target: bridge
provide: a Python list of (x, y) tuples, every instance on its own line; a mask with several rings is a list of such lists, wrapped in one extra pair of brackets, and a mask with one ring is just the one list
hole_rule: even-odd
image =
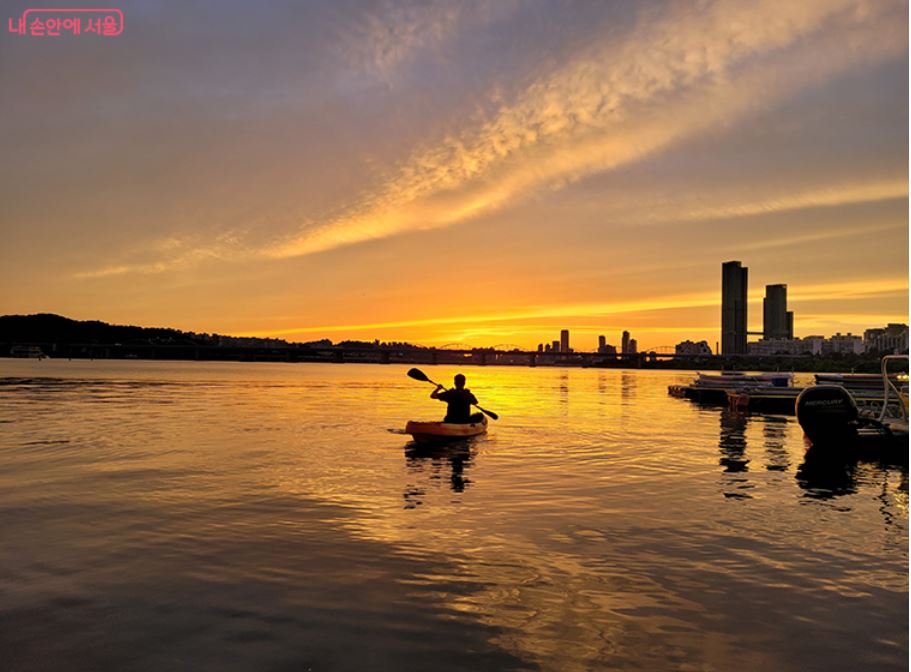
[(452, 343), (436, 348), (404, 348), (388, 347), (339, 348), (329, 347), (316, 349), (312, 352), (324, 361), (347, 362), (404, 363), (478, 365), (575, 366), (587, 367), (596, 366), (639, 367), (648, 362), (679, 360), (697, 360), (713, 359), (709, 356), (677, 355), (670, 346), (644, 352), (622, 354), (577, 351), (569, 352), (547, 352), (523, 350), (515, 344), (504, 344), (488, 347), (468, 347), (463, 344)]
[[(114, 359), (232, 360), (251, 361), (298, 361), (406, 363), (487, 365), (485, 364), (586, 366), (622, 362), (632, 365), (636, 362), (681, 357), (667, 352), (653, 352), (630, 354), (611, 354), (592, 352), (544, 352), (523, 350), (515, 344), (504, 344), (488, 347), (471, 347), (464, 344), (450, 344), (437, 348), (372, 345), (365, 344), (351, 347), (294, 345), (269, 347), (238, 347), (196, 344), (108, 344), (88, 343), (76, 344), (38, 343), (43, 352), (51, 357)], [(12, 344), (2, 344), (6, 353)]]
[[(398, 364), (487, 365), (646, 368), (650, 366), (672, 368), (702, 368), (755, 367), (770, 357), (750, 355), (677, 355), (667, 346), (643, 352), (627, 354), (588, 352), (546, 352), (522, 350), (511, 344), (482, 348), (467, 347), (463, 344), (449, 344), (445, 347), (433, 348), (372, 345), (365, 344), (353, 347), (292, 345), (269, 347), (236, 347), (196, 344), (170, 344), (28, 343), (0, 343), (0, 353), (8, 353), (13, 345), (39, 346), (43, 353), (53, 358), (195, 360), (360, 363)], [(778, 362), (802, 359), (799, 355), (778, 355), (773, 358)]]

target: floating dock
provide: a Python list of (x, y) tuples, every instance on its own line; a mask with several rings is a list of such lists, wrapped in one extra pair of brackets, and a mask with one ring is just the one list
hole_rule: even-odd
[[(783, 387), (767, 386), (737, 389), (727, 389), (686, 385), (670, 385), (668, 389), (669, 396), (688, 399), (700, 404), (726, 407), (743, 412), (749, 412), (794, 415), (796, 400), (805, 387)], [(878, 389), (849, 390), (860, 407), (882, 406), (884, 398), (882, 388)]]

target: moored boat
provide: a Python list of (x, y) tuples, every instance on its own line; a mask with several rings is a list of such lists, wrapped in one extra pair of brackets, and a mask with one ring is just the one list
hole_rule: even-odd
[(793, 378), (793, 374), (788, 372), (782, 373), (777, 372), (773, 373), (748, 374), (739, 372), (726, 372), (721, 374), (709, 374), (699, 373), (693, 383), (693, 386), (730, 389), (745, 387), (759, 387), (763, 386), (786, 387), (791, 385)]
[(691, 399), (700, 403), (713, 404), (728, 404), (728, 395), (731, 391), (753, 389), (772, 389), (781, 390), (790, 389), (793, 381), (793, 374), (788, 372), (780, 373), (766, 373), (750, 374), (739, 372), (726, 372), (718, 374), (711, 374), (699, 373), (690, 385), (673, 385), (668, 387), (668, 393), (672, 396)]
[(27, 358), (44, 359), (48, 357), (39, 346), (27, 346), (20, 345), (14, 346), (10, 349), (10, 354), (12, 357)]
[(855, 447), (861, 438), (868, 447), (872, 442), (891, 446), (902, 453), (907, 460), (908, 442), (908, 389), (906, 384), (900, 388), (898, 381), (902, 378), (888, 372), (888, 365), (890, 361), (903, 360), (907, 368), (908, 355), (883, 357), (879, 379), (882, 390), (882, 403), (878, 409), (857, 407), (858, 393), (846, 385), (820, 384), (804, 389), (797, 398), (796, 407), (797, 419), (807, 438), (817, 451), (825, 450), (842, 451)]
[[(883, 374), (855, 373), (837, 373), (835, 374), (815, 374), (815, 380), (818, 385), (838, 385), (850, 390), (873, 390), (882, 391), (884, 383)], [(892, 373), (887, 376), (894, 384), (900, 384), (907, 381), (907, 377), (896, 373)]]

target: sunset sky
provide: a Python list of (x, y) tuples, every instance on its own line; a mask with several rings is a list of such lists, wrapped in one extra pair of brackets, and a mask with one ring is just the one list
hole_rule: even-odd
[[(123, 1), (125, 33), (116, 38), (0, 36), (0, 222), (0, 314), (52, 312), (79, 319), (299, 340), (358, 338), (446, 344), (533, 346), (571, 328), (576, 348), (593, 350), (599, 333), (616, 345), (627, 328), (644, 348), (671, 345), (685, 338), (719, 340), (721, 262), (737, 258), (750, 268), (750, 327), (760, 329), (764, 284), (788, 283), (797, 336), (852, 331), (908, 319), (908, 14), (907, 2), (823, 0), (640, 2), (511, 0), (427, 2), (153, 1)], [(6, 19), (36, 4), (2, 2)]]

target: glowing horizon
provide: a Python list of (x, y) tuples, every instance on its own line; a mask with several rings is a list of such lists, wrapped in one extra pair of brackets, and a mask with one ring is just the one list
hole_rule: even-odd
[[(787, 283), (798, 336), (860, 330), (908, 320), (908, 11), (906, 2), (849, 0), (674, 2), (566, 6), (559, 2), (412, 2), (263, 6), (256, 12), (205, 1), (185, 9), (186, 32), (174, 31), (147, 4), (124, 7), (126, 32), (107, 41), (48, 41), (6, 37), (0, 68), (4, 97), (6, 170), (0, 183), (6, 244), (0, 251), (0, 314), (51, 312), (74, 318), (236, 335), (406, 341), (428, 345), (513, 343), (530, 349), (569, 328), (587, 350), (601, 333), (614, 343), (628, 329), (644, 348), (671, 345), (683, 339), (717, 341), (720, 327), (720, 264), (738, 258), (750, 269), (751, 302), (761, 301), (764, 284)], [(35, 87), (49, 67), (80, 86)], [(761, 308), (750, 303), (751, 329), (760, 329)]]

